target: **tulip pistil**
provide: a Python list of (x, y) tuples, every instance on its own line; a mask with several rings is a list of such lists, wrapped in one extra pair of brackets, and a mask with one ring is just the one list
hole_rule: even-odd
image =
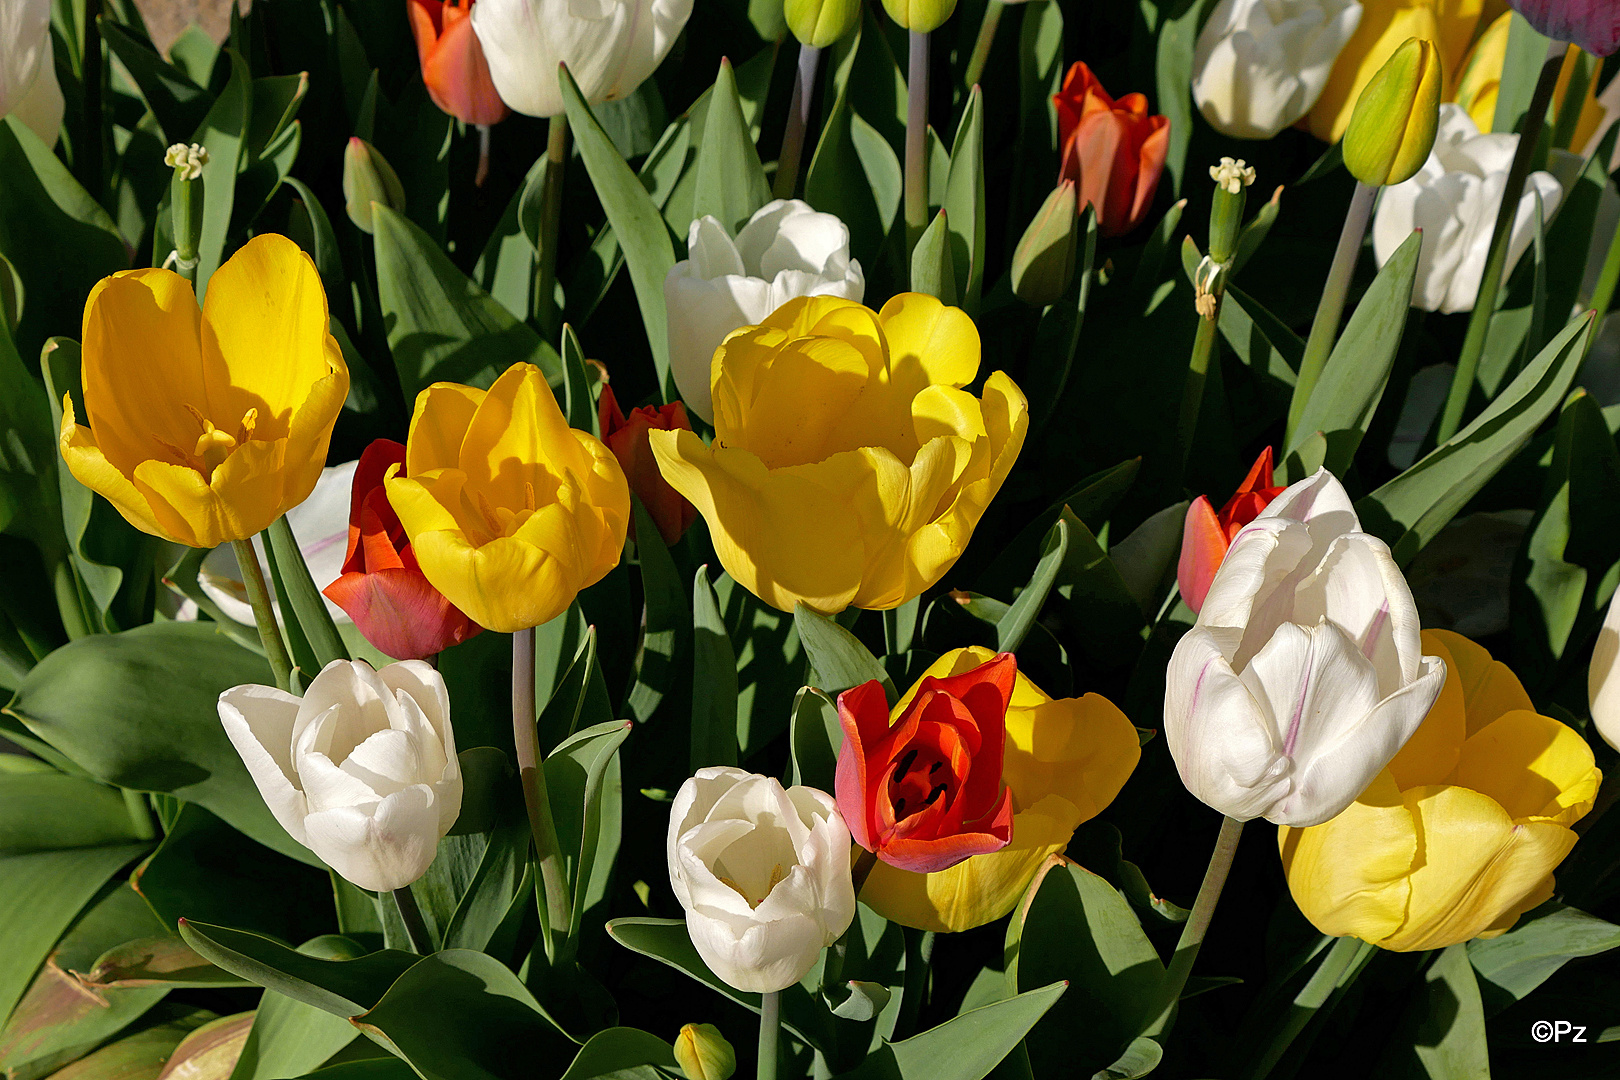
[(788, 872), (781, 862), (777, 862), (773, 867), (762, 894), (757, 898), (753, 896), (733, 879), (723, 875), (717, 875), (719, 881), (736, 892), (747, 901), (751, 909), (756, 909), (770, 894), (778, 883), (786, 879)]
[(205, 479), (211, 481), (213, 473), (237, 447), (250, 439), (256, 427), (258, 410), (252, 407), (243, 415), (235, 436), (218, 428), (197, 409), (189, 404), (185, 406), (199, 425), (201, 430), (192, 452), (154, 435), (154, 439), (176, 463), (199, 472)]
[(930, 762), (918, 764), (920, 748), (913, 746), (897, 763), (888, 785), (894, 820), (898, 823), (934, 804), (950, 787), (949, 781), (933, 782), (935, 775), (946, 762), (939, 756)]

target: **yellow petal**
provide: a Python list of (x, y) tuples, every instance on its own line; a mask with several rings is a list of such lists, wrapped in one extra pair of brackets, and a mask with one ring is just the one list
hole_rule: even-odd
[(169, 533), (159, 525), (150, 507), (131, 480), (108, 462), (89, 429), (76, 424), (70, 395), (64, 395), (60, 450), (71, 474), (83, 485), (107, 499), (131, 525), (143, 532), (183, 545), (189, 543), (186, 538)]
[(1534, 711), (1534, 706), (1518, 679), (1506, 665), (1492, 659), (1488, 651), (1467, 638), (1449, 631), (1426, 631), (1429, 640), (1437, 640), (1447, 650), (1453, 661), (1462, 686), (1465, 703), (1467, 736), (1471, 736), (1505, 713), (1521, 709)]
[(976, 377), (980, 360), (980, 339), (975, 323), (961, 309), (947, 306), (932, 296), (921, 293), (902, 293), (890, 299), (878, 314), (889, 349), (890, 379), (894, 385), (914, 395), (928, 385), (965, 386)]
[[(902, 695), (891, 711), (891, 723), (902, 714), (915, 696), (925, 678), (943, 679), (970, 671), (994, 658), (996, 651), (980, 646), (969, 646), (949, 651), (935, 660)], [(1020, 672), (1016, 677), (1012, 700), (1013, 705), (1027, 705), (1050, 700), (1024, 676)], [(1030, 695), (1039, 695), (1037, 699)]]
[(1568, 826), (1591, 809), (1601, 777), (1589, 744), (1576, 731), (1561, 722), (1526, 710), (1515, 710), (1500, 717), (1470, 737), (1462, 747), (1459, 761), (1449, 782), (1491, 797), (1512, 819), (1547, 818)]
[(516, 364), (504, 371), (482, 398), (469, 425), (460, 450), (461, 467), (471, 488), (486, 497), (493, 506), (516, 510), (539, 505), (551, 500), (564, 468), (578, 469), (585, 462), (544, 376), (534, 364)]
[(876, 337), (877, 322), (872, 312), (857, 301), (829, 295), (797, 297), (783, 304), (759, 325), (783, 331), (788, 337), (801, 337), (814, 334), (836, 336)]
[(1278, 837), (1284, 870), (1292, 896), (1302, 913), (1323, 933), (1335, 936), (1353, 936), (1379, 944), (1401, 927), (1410, 894), (1409, 874), (1420, 850), (1415, 815), (1405, 803), (1388, 771), (1381, 773), (1360, 799), (1327, 823), (1302, 829), (1280, 827)]
[[(716, 406), (717, 432), (726, 445), (754, 452), (770, 469), (820, 462), (831, 455), (862, 444), (845, 441), (842, 424), (867, 389), (870, 372), (866, 358), (849, 343), (832, 338), (805, 338), (768, 351), (768, 364), (762, 364), (750, 386), (751, 397), (734, 403), (723, 387)], [(748, 355), (767, 350), (747, 339), (726, 344), (721, 368), (729, 368), (733, 343)], [(880, 433), (872, 432), (870, 441), (881, 442)]]
[(1427, 630), (1422, 633), (1421, 644), (1424, 654), (1440, 656), (1448, 668), (1441, 693), (1418, 729), (1389, 764), (1388, 769), (1401, 789), (1443, 783), (1454, 769), (1466, 734), (1465, 700), (1461, 673), (1446, 642), (1458, 637)]
[(567, 579), (563, 565), (543, 551), (515, 537), (501, 537), (476, 548), (459, 533), (438, 530), (412, 537), (412, 548), (425, 576), (444, 596), (480, 625), (500, 633), (512, 633), (545, 623), (567, 608), (578, 591)]
[(455, 469), (443, 469), (405, 477), (397, 475), (400, 467), (391, 465), (384, 484), (390, 504), (400, 519), (407, 536), (413, 540), (420, 534), (438, 531), (463, 531), (462, 523), (451, 508), (459, 506), (466, 479), (464, 474)]
[[(264, 510), (277, 504), (268, 488), (279, 487), (279, 479), (263, 470), (230, 487), (233, 493), (247, 497), (248, 506), (233, 506), (195, 469), (150, 459), (137, 466), (133, 477), (134, 485), (149, 505), (161, 528), (190, 546), (208, 548), (230, 541), (246, 539), (272, 524), (276, 516)], [(272, 443), (251, 443), (233, 452), (231, 458), (248, 454), (253, 460), (274, 459), (284, 442)], [(222, 465), (214, 475), (220, 479), (227, 469)]]
[(435, 382), (417, 394), (407, 442), (406, 474), (414, 476), (439, 469), (461, 469), (461, 447), (479, 405), (487, 391), (455, 383)]
[(1021, 390), (1004, 372), (996, 371), (986, 380), (983, 392), (982, 414), (995, 456), (991, 467), (990, 482), (992, 496), (1001, 486), (1021, 451), (1027, 432), (1029, 420), (1027, 398)]
[(958, 544), (924, 548), (925, 563), (919, 567), (913, 560), (914, 539), (929, 525), (941, 504), (950, 505), (952, 489), (973, 462), (974, 446), (960, 438), (942, 437), (932, 440), (919, 451), (909, 468), (885, 448), (868, 448), (824, 462), (826, 472), (838, 467), (860, 472), (848, 482), (823, 481), (827, 486), (850, 492), (865, 544), (865, 564), (854, 604), (865, 608), (886, 609), (900, 605), (932, 585), (959, 556), (967, 543), (964, 536)]
[(1140, 760), (1140, 742), (1135, 728), (1112, 701), (1092, 692), (1081, 697), (1049, 700), (1031, 707), (1011, 705), (1006, 716), (1007, 732), (1003, 778), (1013, 792), (1015, 808), (1036, 805), (1049, 795), (1058, 795), (1077, 809), (1076, 826), (1096, 816), (1114, 800)]

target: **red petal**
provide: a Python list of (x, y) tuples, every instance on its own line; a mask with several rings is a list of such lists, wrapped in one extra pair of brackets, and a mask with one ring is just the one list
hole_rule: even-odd
[(1178, 564), (1177, 578), (1181, 596), (1195, 613), (1200, 610), (1214, 576), (1225, 556), (1229, 541), (1207, 498), (1200, 496), (1189, 506), (1184, 523), (1184, 533)]
[(889, 707), (880, 681), (873, 680), (839, 694), (837, 708), (844, 737), (839, 752), (835, 776), (835, 802), (856, 844), (868, 850), (873, 850), (875, 841), (872, 826), (879, 794), (872, 789), (868, 759), (873, 744), (882, 741), (889, 728)]
[(325, 595), (350, 615), (362, 635), (378, 650), (396, 659), (425, 659), (479, 633), (482, 629), (434, 589), (424, 576), (402, 569), (363, 574), (346, 572), (324, 590)]
[(469, 19), (464, 14), (450, 15), (467, 9), (451, 8), (445, 11), (444, 28), (433, 54), (422, 63), (422, 76), (432, 98), (441, 110), (469, 124), (492, 125), (504, 119), (510, 112), (495, 90), (483, 52)]
[[(949, 836), (923, 840), (915, 839), (898, 839), (878, 853), (881, 860), (900, 869), (918, 873), (934, 873), (947, 869), (975, 855), (991, 853), (1005, 847), (1011, 840), (1010, 811), (1001, 832), (962, 832)], [(1002, 824), (997, 818), (998, 828)]]

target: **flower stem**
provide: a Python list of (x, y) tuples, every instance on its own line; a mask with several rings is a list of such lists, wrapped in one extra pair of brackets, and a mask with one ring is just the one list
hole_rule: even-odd
[(1550, 45), (1527, 112), (1505, 185), (1482, 278), (1449, 392), (1440, 418), (1436, 441), (1443, 444), (1456, 432), (1461, 424), (1496, 307), (1518, 208), (1566, 50), (1564, 43), (1553, 41)]
[(414, 951), (421, 955), (429, 955), (434, 952), (433, 945), (418, 905), (409, 885), (393, 890), (392, 895), (409, 939)]
[(1006, 6), (1003, 0), (989, 0), (983, 16), (964, 80), (964, 86), (970, 88), (980, 82), (992, 48), (998, 26)]
[(1379, 188), (1358, 182), (1346, 216), (1325, 286), (1313, 321), (1290, 406), (1283, 446), (1284, 454), (1294, 446), (1299, 434), (1295, 430), (1306, 404), (1330, 356), (1339, 328), (1349, 288)]
[(477, 128), (479, 143), (479, 156), (474, 179), (475, 187), (481, 188), (487, 179), (490, 163), (490, 125), (480, 124)]
[(1210, 318), (1200, 316), (1184, 385), (1178, 423), (1178, 438), (1183, 472), (1189, 459), (1196, 432), (1208, 370), (1213, 353), (1218, 323), (1218, 308), (1216, 317)]
[(1226, 879), (1229, 873), (1244, 823), (1227, 816), (1223, 821), (1204, 877), (1193, 907), (1184, 926), (1165, 978), (1162, 1011), (1148, 1034), (1152, 1035), (1164, 1030), (1179, 1001), (1206, 934)]
[(795, 193), (801, 159), (814, 99), (821, 49), (813, 46), (800, 45), (797, 73), (794, 83), (786, 126), (772, 193), (777, 199), (791, 199)]
[(934, 937), (933, 932), (904, 927), (903, 934), (905, 961), (903, 975), (902, 1000), (893, 1035), (894, 1040), (904, 1039), (915, 1033), (927, 988)]
[(1286, 1017), (1283, 1028), (1274, 1035), (1261, 1058), (1249, 1073), (1249, 1080), (1263, 1080), (1277, 1064), (1292, 1043), (1340, 986), (1347, 985), (1360, 971), (1359, 961), (1374, 947), (1354, 937), (1341, 937), (1336, 940), (1309, 980), (1294, 999)]
[(540, 230), (539, 265), (535, 280), (534, 315), (541, 330), (549, 337), (558, 327), (555, 294), (557, 251), (568, 140), (568, 124), (566, 113), (550, 117)]
[(761, 994), (761, 1006), (758, 1042), (758, 1059), (757, 1080), (775, 1080), (777, 1073), (780, 1020), (780, 991)]
[(929, 34), (911, 31), (909, 35), (909, 62), (907, 88), (908, 97), (904, 173), (904, 208), (906, 231), (906, 261), (909, 268), (911, 253), (928, 223), (928, 186), (927, 121), (929, 86)]
[(550, 805), (537, 739), (534, 684), (535, 666), (534, 629), (528, 628), (513, 634), (513, 667), (512, 700), (514, 739), (518, 767), (536, 849), (536, 856), (545, 897), (548, 928), (548, 956), (555, 958), (554, 948), (570, 936), (572, 917), (572, 903)]
[(290, 690), (292, 666), (271, 602), (261, 566), (250, 540), (234, 540), (233, 546), (260, 637), (277, 686), (284, 691)]

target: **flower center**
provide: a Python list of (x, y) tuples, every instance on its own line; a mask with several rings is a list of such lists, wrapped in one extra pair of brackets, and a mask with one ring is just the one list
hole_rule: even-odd
[(784, 880), (788, 875), (787, 869), (779, 862), (773, 866), (764, 889), (757, 897), (746, 888), (730, 877), (717, 873), (718, 880), (735, 891), (747, 901), (751, 909), (756, 909), (769, 895), (777, 884)]
[(197, 471), (207, 480), (211, 481), (213, 473), (237, 447), (251, 438), (257, 424), (257, 408), (251, 408), (243, 415), (235, 435), (218, 428), (196, 408), (188, 404), (186, 408), (199, 425), (200, 432), (192, 450), (188, 451), (159, 437), (153, 437), (174, 462)]
[(943, 757), (931, 750), (925, 757), (921, 748), (913, 746), (897, 761), (888, 781), (888, 793), (895, 819), (897, 823), (933, 804), (944, 795), (949, 803), (948, 792), (955, 778)]

